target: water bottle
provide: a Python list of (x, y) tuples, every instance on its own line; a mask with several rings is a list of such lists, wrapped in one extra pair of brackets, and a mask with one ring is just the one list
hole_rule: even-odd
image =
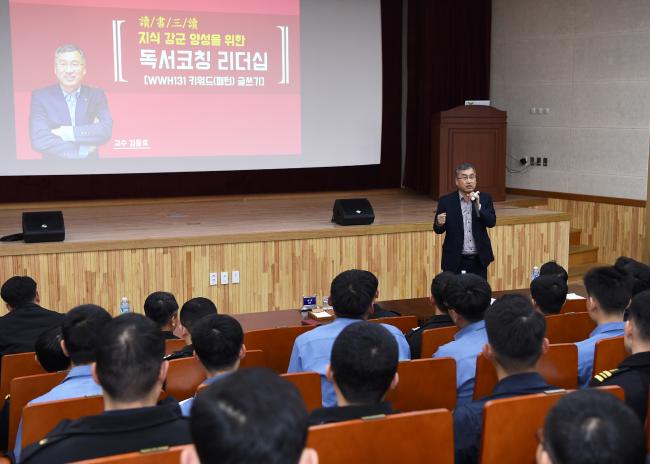
[(536, 279), (540, 275), (540, 271), (538, 266), (534, 266), (531, 273), (531, 282)]
[(466, 274), (466, 270), (461, 270), (461, 274)]
[(121, 298), (120, 307), (120, 313), (123, 314), (130, 312), (130, 305), (129, 301), (127, 297), (123, 297)]

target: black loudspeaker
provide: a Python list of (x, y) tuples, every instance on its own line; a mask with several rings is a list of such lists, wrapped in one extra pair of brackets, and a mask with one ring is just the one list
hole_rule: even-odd
[(340, 225), (364, 225), (373, 224), (375, 217), (373, 209), (369, 201), (363, 197), (358, 199), (336, 199), (334, 203), (332, 221)]
[(62, 211), (45, 211), (43, 212), (24, 212), (22, 215), (23, 237), (24, 241), (28, 243), (64, 241), (65, 237), (65, 231)]

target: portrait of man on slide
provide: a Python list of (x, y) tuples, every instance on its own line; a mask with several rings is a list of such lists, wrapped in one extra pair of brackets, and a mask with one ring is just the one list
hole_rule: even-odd
[(32, 148), (47, 157), (56, 157), (68, 159), (80, 159), (98, 156), (98, 146), (110, 141), (112, 132), (112, 120), (109, 110), (106, 96), (103, 90), (82, 85), (82, 81), (86, 74), (86, 58), (84, 53), (78, 46), (69, 44), (58, 47), (54, 55), (54, 73), (58, 80), (57, 84), (36, 90), (32, 94), (29, 125)]

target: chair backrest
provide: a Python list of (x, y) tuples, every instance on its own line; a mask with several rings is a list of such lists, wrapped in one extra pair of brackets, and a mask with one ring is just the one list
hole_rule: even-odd
[(266, 359), (266, 366), (274, 370), (279, 374), (286, 373), (288, 368), (289, 362), (295, 339), (300, 335), (312, 329), (314, 326), (298, 326), (294, 327), (285, 327), (256, 330), (244, 333), (244, 343), (247, 349), (259, 349), (263, 351)]
[(577, 299), (575, 300), (566, 300), (560, 311), (561, 314), (565, 313), (574, 312), (587, 312), (586, 305), (586, 299)]
[(46, 372), (36, 360), (34, 352), (25, 352), (27, 353), (10, 354), (2, 356), (2, 363), (0, 371), (0, 410), (4, 406), (5, 398), (9, 393), (11, 380), (17, 377), (21, 377), (46, 373)]
[(538, 443), (536, 431), (543, 426), (545, 418), (548, 412), (565, 393), (561, 392), (550, 394), (543, 393), (488, 401), (484, 406), (480, 464), (512, 464), (535, 463), (535, 454)]
[(28, 402), (48, 392), (62, 381), (66, 377), (67, 372), (56, 372), (15, 378), (11, 381), (10, 388), (11, 402), (9, 416), (9, 428), (8, 449), (12, 450), (15, 445), (16, 435), (23, 409)]
[(617, 368), (620, 363), (629, 355), (625, 349), (623, 336), (603, 339), (597, 341), (595, 346), (592, 376), (596, 375), (604, 370), (609, 370)]
[(173, 397), (178, 401), (184, 400), (193, 396), (198, 386), (205, 380), (206, 376), (205, 372), (200, 362), (193, 356), (191, 357), (183, 358), (169, 361), (169, 367), (165, 387), (165, 392), (169, 395)]
[(368, 319), (369, 322), (379, 323), (392, 325), (396, 327), (402, 331), (402, 333), (406, 334), (412, 329), (418, 326), (417, 316), (404, 316), (386, 317), (374, 319)]
[(384, 463), (407, 462), (413, 464), (425, 463), (450, 464), (454, 463), (453, 430), (453, 421), (450, 411), (443, 409), (396, 414), (376, 419), (361, 419), (310, 427), (306, 446), (313, 448), (318, 452), (320, 464), (349, 463), (355, 462)]
[[(577, 346), (572, 343), (551, 345), (550, 344), (548, 352), (541, 357), (537, 366), (538, 371), (548, 384), (559, 388), (568, 389), (573, 389), (577, 388)], [(498, 381), (496, 370), (492, 363), (482, 353), (477, 357), (475, 384), (473, 399), (479, 399), (491, 394)]]
[(78, 461), (77, 464), (104, 464), (115, 463), (138, 464), (179, 464), (181, 456), (184, 449), (193, 447), (193, 445), (182, 445), (184, 446), (166, 447), (163, 449), (158, 448), (145, 450), (93, 459)]
[(437, 350), (441, 346), (454, 340), (454, 336), (459, 329), (455, 326), (448, 327), (443, 327), (424, 330), (422, 333), (421, 350), (421, 358), (430, 358)]
[(301, 372), (299, 373), (292, 373), (282, 374), (281, 376), (292, 383), (299, 391), (305, 403), (306, 408), (310, 412), (322, 406), (321, 380), (319, 374), (314, 372)]
[(184, 339), (166, 339), (165, 342), (165, 355), (168, 355), (173, 353), (182, 349), (186, 346), (186, 343)]
[(256, 367), (266, 367), (266, 359), (263, 350), (246, 350), (246, 354), (244, 358), (240, 362), (239, 368)]
[(596, 325), (591, 319), (587, 312), (574, 312), (561, 314), (546, 316), (546, 336), (551, 344), (568, 343), (574, 343), (589, 338), (590, 333), (595, 329)]
[(399, 381), (396, 388), (387, 394), (386, 400), (391, 402), (393, 409), (402, 412), (441, 408), (453, 410), (456, 404), (456, 364), (454, 358), (428, 358), (408, 361), (401, 361), (398, 366)]
[(104, 402), (102, 396), (87, 397), (61, 400), (35, 404), (24, 406), (22, 417), (23, 422), (22, 439), (23, 447), (27, 445), (38, 441), (45, 437), (62, 419), (76, 419), (81, 417), (100, 414), (104, 411)]

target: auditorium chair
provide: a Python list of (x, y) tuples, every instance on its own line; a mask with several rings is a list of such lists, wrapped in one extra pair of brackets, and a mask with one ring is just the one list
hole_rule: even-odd
[(295, 339), (300, 335), (312, 329), (314, 326), (298, 326), (294, 327), (284, 327), (249, 331), (244, 334), (244, 343), (247, 349), (263, 350), (266, 361), (266, 366), (272, 369), (279, 374), (287, 373), (290, 357)]
[(244, 358), (240, 360), (239, 368), (260, 367), (266, 367), (266, 359), (263, 350), (247, 350)]
[(15, 378), (11, 381), (10, 388), (11, 401), (9, 415), (9, 430), (8, 449), (13, 451), (15, 444), (16, 436), (23, 409), (28, 402), (48, 392), (62, 381), (68, 373), (65, 372), (56, 372)]
[(24, 406), (22, 417), (23, 422), (22, 439), (23, 447), (29, 444), (39, 441), (43, 438), (63, 419), (76, 419), (81, 417), (101, 414), (104, 410), (104, 402), (102, 396), (94, 396), (90, 397), (85, 397), (53, 401)]
[(454, 358), (431, 358), (406, 361), (401, 361), (398, 366), (398, 372), (399, 380), (396, 388), (388, 392), (385, 400), (390, 401), (394, 410), (404, 412), (441, 408), (453, 410), (456, 404), (456, 366)]
[(368, 319), (369, 322), (386, 324), (394, 326), (400, 330), (401, 330), (403, 334), (407, 333), (412, 329), (418, 326), (417, 316), (396, 316), (394, 317), (387, 317), (372, 319)]
[[(548, 352), (541, 357), (537, 366), (538, 371), (548, 384), (563, 389), (573, 389), (577, 388), (577, 346), (571, 342), (564, 344), (560, 344), (550, 345)], [(479, 399), (491, 394), (498, 381), (496, 370), (493, 364), (482, 353), (477, 358), (475, 383), (474, 390), (473, 400)]]
[[(550, 392), (487, 401), (484, 407), (480, 457), (480, 464), (512, 464), (535, 463), (535, 454), (538, 443), (536, 433), (543, 425), (548, 412), (567, 391), (562, 390)], [(598, 389), (615, 395), (619, 400), (624, 401), (624, 390), (618, 386), (598, 387)]]
[(115, 463), (138, 464), (176, 464), (180, 463), (181, 455), (185, 448), (190, 448), (194, 445), (184, 445), (180, 446), (156, 448), (105, 457), (79, 461), (75, 464), (108, 464)]
[(578, 342), (589, 338), (590, 334), (596, 327), (596, 323), (592, 321), (587, 312), (575, 313), (576, 312), (546, 316), (546, 336), (551, 344), (570, 343)]
[(425, 330), (422, 332), (421, 349), (421, 358), (430, 358), (437, 350), (441, 346), (454, 340), (454, 335), (458, 332), (458, 328), (454, 325), (449, 327), (444, 327)]
[(445, 409), (401, 413), (374, 419), (360, 419), (310, 427), (306, 446), (313, 448), (318, 452), (320, 464), (356, 463), (396, 463), (401, 462), (413, 464), (425, 463), (454, 464), (453, 422), (451, 412)]
[(625, 349), (623, 336), (597, 340), (595, 347), (592, 377), (605, 370), (609, 370), (617, 368), (620, 363), (629, 355)]
[(561, 314), (567, 313), (574, 312), (578, 313), (587, 311), (586, 306), (586, 299), (579, 299), (575, 300), (566, 300), (560, 311)]
[(298, 373), (285, 373), (280, 376), (291, 382), (299, 391), (302, 397), (306, 407), (309, 412), (321, 407), (322, 405), (321, 379), (319, 374), (315, 372), (302, 372)]
[(5, 399), (9, 392), (11, 380), (17, 377), (21, 377), (46, 373), (46, 372), (36, 360), (34, 352), (25, 352), (27, 353), (10, 354), (2, 356), (2, 365), (0, 371), (0, 410), (4, 405)]
[(194, 395), (198, 387), (206, 378), (205, 370), (199, 361), (193, 355), (192, 357), (177, 359), (169, 361), (169, 367), (164, 389), (167, 395), (171, 396), (178, 401), (182, 401), (189, 398)]
[(168, 355), (173, 353), (182, 349), (186, 346), (186, 343), (184, 339), (166, 339), (165, 342), (165, 355)]

